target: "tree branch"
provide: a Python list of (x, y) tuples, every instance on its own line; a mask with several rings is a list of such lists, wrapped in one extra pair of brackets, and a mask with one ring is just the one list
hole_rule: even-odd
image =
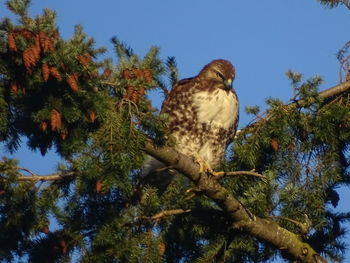
[[(320, 92), (319, 95), (320, 97), (324, 99), (332, 97), (337, 96), (345, 92), (350, 90), (350, 81), (349, 81), (342, 83), (325, 90)], [(297, 101), (287, 105), (289, 107), (294, 107), (298, 105), (302, 105), (306, 102), (303, 100), (299, 100)]]
[(267, 177), (254, 171), (232, 171), (228, 172), (215, 172), (215, 175), (218, 179), (225, 176), (231, 176), (244, 175), (248, 175), (261, 178), (263, 179), (267, 179), (265, 178)]
[[(319, 96), (324, 99), (330, 98), (341, 95), (342, 94), (346, 92), (350, 92), (350, 81), (345, 82), (332, 87), (323, 91), (319, 92)], [(245, 129), (254, 127), (262, 122), (267, 120), (270, 117), (267, 113), (267, 116), (263, 117), (259, 116), (259, 118), (253, 121), (248, 125), (244, 128), (241, 129), (236, 132), (236, 136), (238, 135), (237, 134), (245, 130)], [(294, 108), (298, 106), (302, 106), (306, 104), (306, 103), (310, 103), (310, 101), (306, 102), (305, 100), (301, 99), (285, 105), (286, 108)]]
[(163, 217), (173, 215), (183, 214), (191, 212), (191, 209), (183, 210), (185, 209), (175, 209), (171, 210), (165, 210), (158, 213), (150, 217), (149, 217), (144, 218), (150, 220), (154, 220), (156, 221)]
[(251, 234), (259, 239), (269, 243), (280, 249), (285, 257), (303, 262), (312, 263), (322, 262), (323, 258), (319, 256), (309, 244), (305, 243), (295, 234), (281, 227), (275, 222), (269, 219), (260, 218), (251, 214), (242, 205), (228, 190), (222, 187), (215, 176), (210, 175), (204, 173), (199, 174), (200, 169), (199, 165), (183, 154), (170, 147), (166, 147), (157, 148), (151, 141), (146, 141), (144, 151), (165, 164), (171, 166), (183, 174), (196, 184), (196, 185), (205, 195), (213, 200), (219, 207), (223, 209), (233, 222), (232, 227), (236, 229), (241, 229)]
[(20, 167), (16, 168), (19, 170), (22, 170), (28, 173), (33, 176), (37, 175), (36, 174), (30, 170), (26, 168)]
[(76, 173), (75, 172), (61, 173), (55, 173), (47, 175), (38, 175), (32, 172), (25, 168), (18, 168), (18, 169), (27, 171), (28, 172), (32, 175), (31, 176), (27, 176), (23, 175), (18, 177), (18, 181), (30, 181), (34, 182), (41, 181), (54, 181), (59, 180), (76, 175)]

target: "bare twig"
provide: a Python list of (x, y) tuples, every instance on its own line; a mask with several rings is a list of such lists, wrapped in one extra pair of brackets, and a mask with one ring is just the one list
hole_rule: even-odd
[(311, 222), (307, 215), (305, 215), (305, 222), (302, 222), (291, 219), (286, 217), (280, 216), (271, 216), (269, 217), (283, 220), (290, 222), (294, 224), (300, 228), (303, 234), (307, 234), (311, 226)]
[(153, 170), (158, 173), (169, 170), (173, 168), (172, 166), (168, 166), (160, 168)]
[(119, 86), (115, 83), (106, 81), (104, 81), (100, 83), (105, 84), (111, 86)]
[(216, 178), (220, 178), (225, 176), (229, 176), (246, 175), (250, 175), (252, 176), (261, 178), (266, 179), (267, 177), (254, 171), (233, 171), (229, 172), (216, 172), (215, 175)]
[(175, 209), (171, 210), (168, 210), (162, 211), (150, 217), (147, 217), (143, 219), (154, 220), (158, 220), (163, 217), (167, 216), (183, 214), (191, 212), (191, 209), (183, 210), (185, 209)]
[[(76, 173), (74, 172), (68, 172), (70, 173), (65, 173), (59, 174), (61, 173), (56, 173), (45, 175), (39, 175), (32, 173), (31, 174), (33, 175), (29, 176), (19, 176), (18, 179), (20, 181), (30, 181), (34, 182), (41, 181), (55, 181), (59, 180), (76, 175)], [(20, 170), (24, 170), (23, 168)]]
[(350, 53), (348, 56), (340, 61), (339, 70), (339, 79), (340, 77), (339, 83), (342, 83), (343, 81), (343, 72), (342, 72), (344, 69), (345, 73), (345, 81), (349, 80), (347, 78), (348, 73), (349, 75), (349, 69)]
[(22, 170), (29, 173), (30, 175), (35, 176), (36, 176), (36, 174), (30, 170), (26, 168), (20, 167), (16, 168), (19, 170)]

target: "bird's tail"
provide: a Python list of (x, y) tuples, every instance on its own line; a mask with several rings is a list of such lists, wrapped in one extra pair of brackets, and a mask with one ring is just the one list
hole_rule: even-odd
[(134, 204), (139, 202), (142, 197), (142, 190), (144, 186), (148, 185), (156, 188), (159, 196), (165, 191), (173, 179), (175, 174), (175, 170), (171, 169), (172, 168), (166, 166), (165, 164), (150, 156), (147, 156), (141, 171), (141, 179), (134, 192), (132, 199)]

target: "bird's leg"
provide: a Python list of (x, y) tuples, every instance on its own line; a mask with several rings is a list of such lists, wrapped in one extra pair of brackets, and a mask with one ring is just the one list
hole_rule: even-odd
[(222, 172), (215, 172), (212, 168), (208, 161), (201, 157), (198, 153), (194, 153), (192, 156), (195, 162), (199, 164), (200, 168), (199, 169), (199, 173), (204, 173), (202, 172), (208, 173), (216, 177), (221, 177), (226, 172), (220, 171)]
[(199, 173), (207, 172), (211, 172), (212, 170), (211, 166), (210, 165), (207, 160), (206, 160), (199, 155), (199, 154), (195, 152), (195, 153), (192, 154), (193, 161), (197, 163), (199, 166)]

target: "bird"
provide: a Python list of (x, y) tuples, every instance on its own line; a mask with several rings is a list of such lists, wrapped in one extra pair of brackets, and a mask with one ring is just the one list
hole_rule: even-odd
[[(201, 169), (214, 171), (220, 164), (225, 156), (225, 152), (227, 147), (232, 141), (236, 132), (239, 118), (239, 103), (237, 95), (232, 84), (235, 77), (235, 68), (230, 61), (222, 59), (216, 59), (204, 66), (200, 71), (197, 76), (183, 79), (174, 84), (170, 91), (167, 94), (161, 108), (161, 114), (166, 114), (168, 121), (168, 127), (170, 135), (174, 142), (174, 148), (179, 152), (193, 158), (195, 161), (199, 162)], [(144, 164), (141, 174), (147, 183), (157, 187), (160, 193), (164, 191), (171, 181), (175, 173), (173, 169), (167, 169), (166, 165), (148, 155)]]

